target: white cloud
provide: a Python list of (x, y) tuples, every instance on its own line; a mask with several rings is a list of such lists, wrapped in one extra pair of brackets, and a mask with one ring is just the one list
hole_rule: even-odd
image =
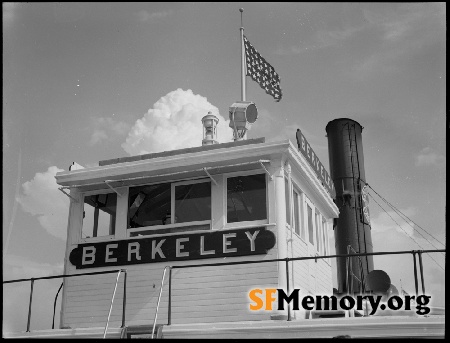
[(56, 182), (55, 176), (57, 172), (64, 171), (52, 165), (45, 173), (36, 173), (33, 180), (25, 182), (22, 186), (23, 192), (17, 200), (24, 211), (38, 217), (38, 220), (42, 227), (50, 234), (65, 241), (67, 233), (67, 227), (69, 207), (69, 201), (68, 197), (58, 190), (58, 186)]
[[(30, 281), (8, 284), (3, 285), (3, 313), (6, 314), (3, 319), (3, 332), (16, 332), (23, 331), (26, 326), (29, 302), (30, 288)], [(53, 314), (53, 305), (56, 294), (62, 281), (62, 277), (50, 280), (38, 280), (34, 283), (32, 309), (30, 321), (32, 330), (47, 329), (51, 329)], [(20, 256), (8, 254), (4, 261), (4, 279), (9, 280), (25, 278), (51, 276), (63, 274), (63, 261), (62, 259), (55, 264), (42, 263)], [(59, 310), (62, 298), (60, 293), (58, 298), (55, 315), (55, 326), (58, 326), (59, 320)]]
[(8, 254), (4, 261), (5, 273), (4, 275), (8, 280), (13, 279), (27, 278), (34, 277), (41, 277), (62, 274), (64, 266), (62, 260), (55, 264), (43, 263), (31, 260), (25, 257), (21, 256)]
[(232, 140), (232, 132), (227, 121), (219, 114), (219, 109), (208, 102), (206, 98), (200, 95), (193, 94), (192, 90), (187, 90), (177, 89), (160, 98), (144, 116), (143, 118), (137, 120), (129, 132), (125, 143), (122, 144), (123, 149), (131, 155), (136, 155), (191, 147), (196, 146), (200, 146), (203, 138), (203, 127), (200, 119), (210, 111), (219, 119), (217, 130), (218, 141), (222, 143)]
[(129, 131), (130, 125), (124, 122), (119, 121), (115, 121), (115, 120), (111, 118), (107, 118), (99, 117), (101, 118), (96, 118), (92, 120), (92, 126), (94, 127), (94, 131), (89, 142), (90, 145), (94, 145), (99, 143), (103, 141), (107, 141), (112, 139), (116, 136), (123, 136)]
[[(406, 251), (428, 249), (434, 250), (435, 248), (427, 242), (424, 238), (417, 234), (411, 237), (413, 229), (393, 211), (388, 211), (389, 215), (384, 212), (371, 218), (371, 233), (373, 248), (374, 252)], [(396, 286), (399, 291), (402, 287), (410, 294), (415, 294), (414, 271), (413, 259), (411, 254), (398, 254), (394, 255), (378, 255), (373, 257), (374, 265), (374, 270), (383, 270), (389, 275), (392, 284)], [(445, 254), (441, 253), (423, 254), (424, 282), (426, 286), (426, 294), (432, 296), (431, 302), (433, 306), (442, 306), (445, 302), (445, 271)], [(399, 210), (410, 218), (416, 213), (414, 208), (408, 208)], [(334, 239), (334, 230), (330, 235), (330, 242), (331, 254), (335, 254)], [(436, 247), (442, 248), (442, 244), (438, 243), (422, 232)], [(336, 281), (336, 267), (335, 258), (332, 260), (333, 276)], [(389, 216), (393, 218), (402, 226), (401, 230)], [(418, 274), (419, 282), (419, 291), (421, 288), (420, 273)], [(416, 255), (417, 267), (418, 273), (420, 272)], [(410, 225), (415, 225), (411, 221)]]
[[(407, 235), (410, 237), (413, 236), (414, 230), (414, 223), (410, 222), (406, 223), (403, 219), (400, 218), (398, 214), (393, 211), (389, 211), (387, 212), (381, 212), (375, 217), (371, 217), (371, 223), (372, 233), (385, 233), (389, 231), (396, 231), (402, 234)], [(399, 210), (408, 217), (415, 215), (415, 210), (411, 207), (407, 209)], [(398, 224), (397, 226), (396, 221)]]
[(445, 160), (446, 160), (445, 156), (438, 154), (428, 147), (426, 147), (418, 153), (418, 154), (415, 158), (415, 165), (418, 166), (438, 166), (445, 165)]
[(172, 14), (173, 11), (171, 10), (167, 11), (163, 11), (150, 13), (149, 12), (145, 10), (142, 10), (138, 12), (137, 11), (136, 15), (139, 21), (143, 22), (147, 22), (152, 20), (166, 17), (171, 14)]
[(293, 45), (286, 49), (281, 47), (276, 50), (275, 54), (282, 55), (295, 55), (310, 51), (334, 46), (342, 44), (345, 41), (351, 38), (356, 33), (360, 31), (366, 27), (364, 26), (349, 26), (342, 29), (330, 30), (320, 29), (316, 31), (312, 37), (309, 42), (305, 42), (300, 45)]
[(2, 2), (2, 12), (3, 24), (3, 28), (13, 22), (17, 8), (19, 4), (15, 3), (8, 2), (4, 2), (3, 4)]
[(363, 9), (364, 18), (368, 27), (374, 32), (380, 32), (379, 46), (375, 44), (372, 46), (376, 47), (371, 54), (357, 64), (354, 68), (355, 77), (363, 79), (369, 75), (381, 72), (386, 73), (392, 73), (402, 68), (405, 56), (409, 58), (414, 55), (419, 51), (436, 42), (444, 45), (445, 33), (445, 21), (441, 19), (445, 11), (445, 6), (429, 4), (403, 4), (397, 5), (367, 8)]
[(109, 138), (104, 130), (95, 129), (94, 133), (93, 133), (89, 142), (90, 145), (94, 145), (102, 141), (102, 140), (106, 140)]
[[(428, 249), (434, 250), (435, 248), (421, 236), (416, 233), (411, 237), (413, 228), (405, 223), (400, 225), (407, 233), (400, 229), (387, 215), (384, 214), (371, 219), (372, 227), (372, 240), (374, 252), (405, 251)], [(391, 283), (395, 285), (399, 291), (401, 286), (410, 294), (414, 294), (415, 290), (414, 281), (414, 266), (411, 253), (401, 255), (388, 255), (374, 256), (374, 268), (383, 270), (387, 272), (391, 279)], [(424, 278), (427, 294), (432, 296), (431, 302), (433, 306), (441, 306), (445, 301), (445, 271), (445, 255), (441, 253), (432, 253), (428, 254), (423, 254)], [(414, 209), (400, 210), (410, 218), (414, 213)], [(394, 212), (389, 213), (399, 224), (404, 223)], [(442, 248), (442, 246), (422, 232), (423, 236), (427, 237), (437, 248)], [(420, 276), (419, 276), (419, 289), (421, 289)], [(419, 266), (417, 263), (418, 273), (419, 273)]]

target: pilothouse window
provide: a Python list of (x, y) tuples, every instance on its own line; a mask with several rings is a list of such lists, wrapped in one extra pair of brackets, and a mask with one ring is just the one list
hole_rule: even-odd
[[(186, 223), (207, 224), (211, 219), (211, 182), (203, 180), (196, 180), (143, 186), (131, 187), (129, 191), (129, 206), (128, 217), (130, 229), (145, 227)], [(159, 230), (158, 233), (171, 232), (173, 231)], [(142, 235), (147, 233), (141, 232)], [(201, 227), (204, 229), (205, 225)]]
[(105, 193), (103, 194), (85, 195), (84, 198), (83, 217), (82, 238), (88, 238), (106, 236), (115, 234), (116, 209), (117, 203), (117, 193)]
[(179, 185), (175, 186), (175, 222), (188, 222), (210, 220), (211, 218), (211, 183), (197, 183), (193, 184)]
[(165, 184), (153, 185), (134, 187), (130, 188), (129, 193), (129, 228), (135, 228), (148, 226), (161, 225), (165, 224), (167, 215), (170, 215), (171, 209), (171, 187), (170, 183)]
[(267, 219), (266, 200), (266, 178), (265, 174), (231, 177), (227, 179), (227, 222), (230, 223), (246, 221), (264, 220)]

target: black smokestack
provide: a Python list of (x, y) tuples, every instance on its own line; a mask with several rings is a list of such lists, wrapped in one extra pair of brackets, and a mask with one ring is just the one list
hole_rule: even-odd
[[(330, 174), (335, 186), (336, 194), (335, 202), (340, 212), (339, 217), (334, 228), (336, 254), (340, 254), (373, 252), (370, 222), (367, 206), (367, 197), (362, 197), (361, 192), (366, 184), (362, 140), (361, 133), (363, 128), (359, 123), (351, 119), (341, 118), (329, 122), (326, 127), (329, 152)], [(361, 284), (364, 285), (368, 273), (374, 269), (373, 262), (373, 256), (362, 256), (348, 259), (344, 258), (337, 258), (337, 265), (338, 291), (344, 293), (348, 292), (355, 293), (361, 291)]]

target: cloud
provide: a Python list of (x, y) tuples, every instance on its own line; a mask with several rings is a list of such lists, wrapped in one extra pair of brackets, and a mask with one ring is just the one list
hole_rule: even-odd
[(14, 21), (16, 15), (16, 11), (19, 4), (10, 2), (6, 2), (2, 3), (2, 11), (3, 27), (5, 28), (6, 25), (8, 25)]
[[(396, 231), (407, 236), (412, 237), (414, 233), (414, 223), (410, 222), (406, 223), (403, 219), (401, 219), (397, 213), (393, 211), (389, 211), (387, 212), (381, 212), (375, 217), (371, 217), (371, 227), (373, 233), (384, 233), (392, 231)], [(416, 211), (411, 207), (400, 211), (408, 217), (410, 217), (414, 215)]]
[(112, 140), (114, 136), (121, 136), (126, 135), (130, 128), (130, 125), (124, 122), (119, 121), (115, 121), (114, 119), (108, 117), (108, 118), (101, 117), (93, 119), (92, 127), (94, 127), (94, 131), (89, 142), (89, 145), (94, 145), (104, 141)]
[[(385, 214), (381, 214), (371, 219), (373, 248), (374, 252), (405, 251), (428, 249), (434, 250), (435, 248), (421, 236), (416, 233), (412, 235), (412, 226), (400, 224), (407, 233), (402, 230)], [(374, 269), (380, 269), (386, 271), (391, 278), (391, 282), (400, 290), (401, 285), (409, 294), (415, 294), (414, 277), (414, 266), (411, 253), (401, 255), (388, 255), (374, 256)], [(427, 294), (432, 296), (431, 302), (433, 306), (441, 306), (445, 301), (445, 261), (445, 255), (441, 253), (431, 253), (423, 255), (424, 282), (427, 289)], [(414, 209), (410, 208), (401, 211), (410, 217), (415, 213)], [(442, 245), (433, 240), (428, 235), (421, 233), (426, 237), (438, 248), (442, 248)], [(404, 222), (394, 212), (389, 213), (399, 224)], [(420, 275), (419, 277), (419, 289), (421, 288)]]
[(420, 4), (403, 4), (379, 7), (375, 9), (364, 9), (363, 14), (368, 27), (374, 32), (379, 32), (378, 41), (373, 43), (373, 53), (355, 65), (353, 72), (356, 77), (363, 79), (371, 73), (391, 73), (396, 71), (403, 67), (405, 55), (410, 57), (430, 45), (437, 42), (444, 44), (445, 40), (445, 22), (442, 18), (445, 12), (445, 5)]
[[(3, 319), (3, 332), (16, 332), (23, 331), (26, 326), (29, 302), (30, 288), (30, 281), (8, 284), (3, 285), (3, 313), (6, 314)], [(32, 330), (45, 329), (50, 329), (52, 324), (53, 310), (53, 305), (56, 294), (62, 281), (62, 277), (50, 280), (38, 280), (34, 283), (32, 309), (30, 322)], [(9, 280), (25, 278), (51, 276), (63, 274), (63, 259), (54, 264), (42, 263), (31, 260), (25, 257), (9, 254), (4, 261), (4, 279)], [(55, 315), (55, 325), (57, 326), (59, 322), (59, 310), (62, 297), (60, 293), (58, 298)]]
[(417, 156), (415, 156), (415, 165), (420, 167), (423, 166), (440, 166), (445, 165), (445, 160), (446, 160), (445, 156), (441, 155), (438, 154), (428, 147), (425, 148), (419, 152)]
[(309, 43), (307, 42), (300, 46), (294, 45), (287, 49), (283, 48), (278, 48), (275, 53), (279, 55), (294, 55), (299, 54), (310, 51), (334, 46), (342, 44), (345, 40), (349, 39), (356, 33), (364, 29), (364, 26), (349, 26), (342, 29), (330, 30), (319, 30), (315, 32), (313, 37)]
[(226, 121), (219, 113), (219, 109), (208, 102), (206, 98), (200, 95), (193, 94), (192, 90), (187, 90), (177, 89), (160, 98), (144, 116), (143, 118), (137, 120), (129, 132), (125, 143), (122, 144), (122, 148), (130, 155), (134, 155), (171, 150), (196, 146), (200, 146), (203, 138), (203, 130), (201, 119), (204, 116), (210, 111), (219, 118), (217, 130), (219, 142), (229, 142), (232, 138), (232, 132), (228, 125), (230, 121)]
[(32, 260), (30, 260), (26, 257), (12, 254), (8, 254), (4, 261), (5, 272), (4, 277), (8, 279), (15, 279), (35, 277), (42, 277), (62, 274), (64, 268), (63, 261), (59, 261), (55, 264), (43, 263)]
[(51, 166), (45, 173), (36, 173), (33, 180), (25, 182), (22, 186), (23, 192), (17, 200), (24, 211), (38, 217), (38, 220), (42, 227), (50, 234), (65, 241), (67, 233), (67, 226), (69, 207), (69, 201), (68, 197), (58, 190), (58, 186), (55, 177), (56, 173), (64, 170), (60, 169), (55, 166)]
[(136, 13), (136, 14), (138, 21), (143, 22), (148, 22), (157, 19), (163, 18), (168, 16), (172, 14), (174, 12), (171, 10), (167, 11), (163, 11), (150, 13), (149, 12), (145, 10), (142, 10)]

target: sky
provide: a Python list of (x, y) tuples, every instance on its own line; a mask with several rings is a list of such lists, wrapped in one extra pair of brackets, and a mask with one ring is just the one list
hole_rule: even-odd
[[(227, 118), (229, 106), (241, 99), (240, 70), (240, 8), (244, 8), (243, 21), (246, 37), (280, 75), (283, 98), (278, 103), (253, 81), (247, 77), (247, 100), (256, 103), (259, 115), (248, 134), (248, 138), (266, 137), (266, 141), (294, 140), (299, 127), (329, 172), (328, 147), (325, 129), (328, 122), (338, 118), (349, 118), (361, 123), (366, 179), (372, 188), (369, 193), (374, 251), (445, 249), (446, 174), (445, 109), (446, 79), (446, 3), (149, 3), (3, 3), (2, 7), (3, 23), (3, 264), (3, 280), (63, 274), (69, 198), (59, 191), (54, 176), (76, 162), (85, 167), (97, 166), (101, 160), (202, 145), (201, 119), (209, 110), (219, 118), (218, 134), (220, 143), (232, 140)], [(3, 286), (3, 329), (7, 331), (25, 331), (30, 283)], [(33, 307), (31, 329), (51, 329), (54, 297), (62, 280), (36, 281)], [(445, 299), (444, 253), (424, 254), (425, 286), (434, 306), (442, 306)], [(374, 257), (375, 268), (387, 271), (396, 287), (414, 293), (412, 257), (398, 256), (394, 257)]]

